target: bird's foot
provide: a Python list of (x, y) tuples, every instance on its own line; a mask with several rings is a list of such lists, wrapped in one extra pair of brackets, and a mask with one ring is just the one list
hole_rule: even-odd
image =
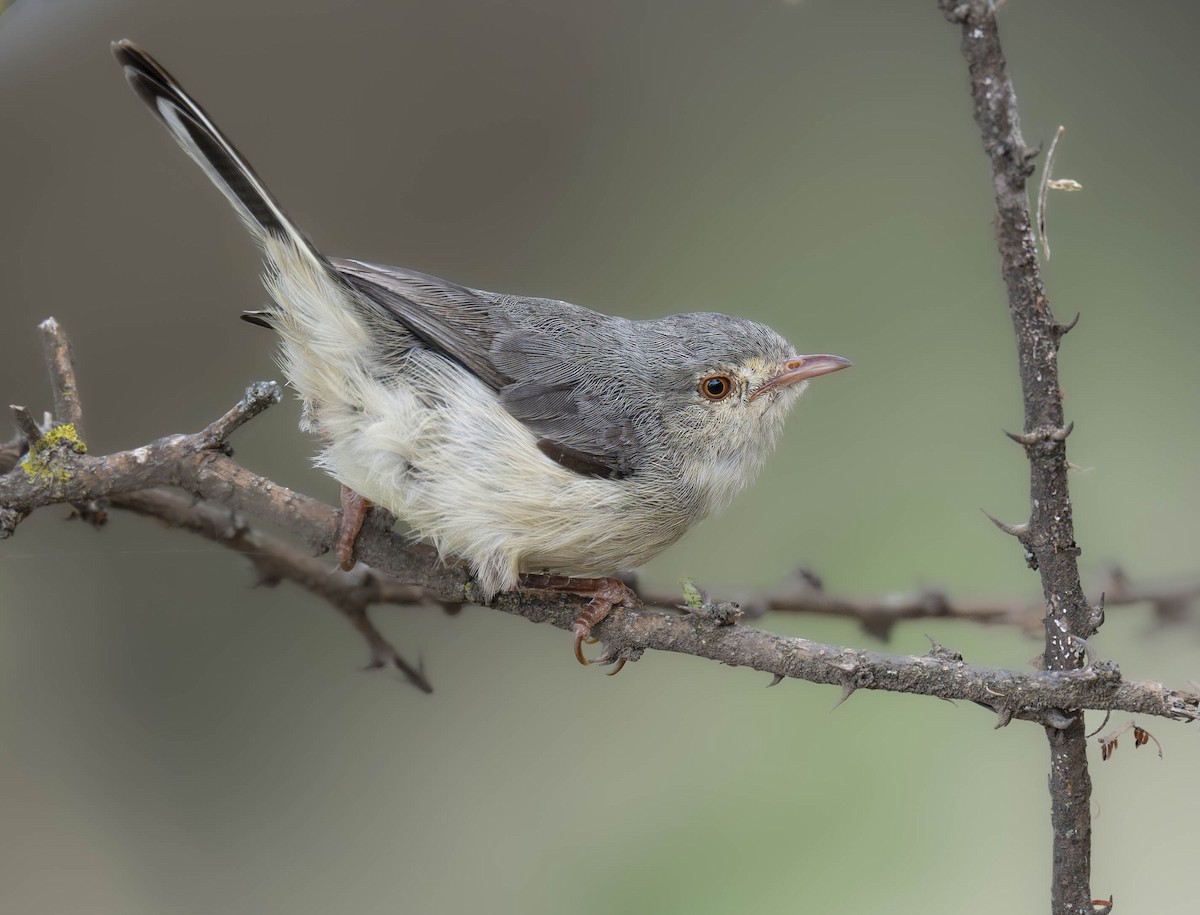
[(335, 542), (334, 551), (341, 568), (345, 571), (351, 570), (356, 563), (353, 555), (355, 542), (364, 522), (367, 512), (372, 506), (371, 502), (353, 490), (343, 485), (341, 489), (341, 501), (342, 513)]
[[(608, 616), (614, 607), (619, 606), (630, 608), (641, 606), (641, 602), (636, 593), (621, 580), (610, 578), (588, 579), (554, 575), (522, 575), (520, 582), (523, 588), (564, 592), (592, 598), (575, 619), (572, 629), (574, 640), (574, 653), (580, 664), (587, 666), (596, 662), (585, 658), (582, 647), (584, 643), (592, 644), (597, 641), (592, 635), (591, 630)], [(610, 676), (619, 672), (626, 662), (623, 658), (618, 660)]]

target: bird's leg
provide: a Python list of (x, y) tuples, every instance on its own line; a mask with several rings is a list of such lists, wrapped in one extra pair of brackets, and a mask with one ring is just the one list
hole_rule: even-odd
[(355, 561), (353, 554), (356, 539), (363, 525), (366, 513), (373, 506), (371, 502), (347, 486), (341, 485), (341, 501), (342, 513), (336, 538), (334, 551), (342, 569), (348, 571), (354, 567)]
[[(559, 575), (525, 574), (520, 577), (520, 586), (528, 589), (564, 592), (592, 598), (580, 612), (573, 623), (574, 652), (578, 662), (586, 666), (594, 662), (585, 658), (582, 647), (585, 642), (592, 642), (591, 629), (605, 619), (614, 607), (618, 605), (631, 608), (642, 605), (637, 594), (622, 581), (611, 578), (573, 578)], [(617, 673), (624, 665), (623, 659), (612, 673)]]

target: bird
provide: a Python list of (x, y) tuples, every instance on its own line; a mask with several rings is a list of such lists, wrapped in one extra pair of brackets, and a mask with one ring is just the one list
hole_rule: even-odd
[(851, 361), (831, 354), (802, 354), (765, 324), (709, 311), (633, 321), (557, 300), (481, 291), (409, 269), (323, 255), (289, 218), (254, 170), (174, 77), (138, 44), (124, 38), (111, 45), (131, 87), (230, 202), (262, 250), (269, 307), (242, 316), (277, 332), (279, 367), (302, 401), (300, 426), (322, 441), (316, 464), (342, 484), (342, 515), (334, 552), (345, 568), (353, 566), (354, 541), (371, 504), (388, 510), (444, 558), (465, 559), (473, 580), (471, 598), (486, 605), (500, 592), (524, 589), (559, 591), (587, 598), (572, 627), (575, 658), (588, 665), (582, 646), (593, 641), (592, 630), (617, 606), (638, 606), (637, 595), (617, 575), (641, 565), (671, 545), (699, 521), (722, 510), (759, 472), (781, 433), (786, 415), (813, 378), (847, 368)]

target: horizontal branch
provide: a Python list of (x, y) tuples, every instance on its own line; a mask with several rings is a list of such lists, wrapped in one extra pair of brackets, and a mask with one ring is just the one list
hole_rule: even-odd
[[(956, 597), (939, 588), (879, 596), (852, 597), (828, 593), (812, 573), (801, 570), (790, 585), (764, 593), (738, 596), (744, 619), (757, 619), (769, 612), (809, 614), (854, 620), (868, 634), (887, 642), (895, 625), (901, 622), (922, 619), (957, 619), (979, 624), (1017, 627), (1031, 635), (1044, 634), (1045, 603), (1039, 600), (996, 597)], [(1200, 597), (1200, 578), (1182, 578), (1171, 580), (1133, 581), (1119, 568), (1113, 567), (1095, 582), (1095, 592), (1103, 595), (1106, 611), (1121, 606), (1149, 604), (1159, 619), (1165, 622), (1180, 622)], [(675, 594), (659, 591), (638, 590), (647, 603), (671, 605), (678, 598)]]
[(413, 665), (402, 657), (396, 649), (374, 626), (368, 614), (370, 605), (387, 602), (394, 603), (414, 597), (414, 589), (380, 576), (363, 565), (349, 573), (329, 568), (327, 563), (302, 553), (291, 545), (250, 528), (236, 512), (203, 502), (198, 503), (165, 490), (153, 489), (113, 496), (112, 506), (146, 517), (154, 518), (174, 528), (190, 532), (246, 556), (256, 570), (261, 585), (274, 586), (285, 580), (291, 581), (327, 601), (348, 618), (367, 643), (371, 653), (368, 668), (393, 667), (414, 686), (426, 693), (433, 691), (422, 665)]
[[(433, 549), (392, 531), (392, 519), (385, 511), (372, 511), (355, 545), (355, 558), (371, 567), (358, 578), (333, 576), (322, 562), (252, 530), (239, 517), (243, 512), (294, 534), (317, 553), (329, 549), (340, 519), (333, 507), (265, 479), (233, 461), (226, 439), (235, 429), (279, 399), (278, 386), (260, 382), (224, 417), (197, 434), (167, 436), (143, 447), (106, 456), (89, 455), (82, 440), (50, 431), (31, 447), (31, 455), (0, 478), (0, 518), (18, 519), (41, 506), (108, 499), (113, 507), (153, 517), (245, 553), (266, 581), (290, 579), (328, 600), (351, 619), (371, 644), (374, 662), (391, 663), (417, 685), (429, 685), (420, 666), (405, 665), (370, 625), (365, 608), (374, 603), (436, 602), (450, 608), (471, 601), (475, 586), (464, 563), (441, 560)], [(788, 678), (838, 685), (846, 695), (863, 688), (969, 700), (995, 710), (1002, 724), (1016, 716), (1061, 726), (1049, 709), (1111, 709), (1183, 720), (1200, 718), (1200, 695), (1167, 690), (1159, 683), (1123, 681), (1115, 665), (1099, 662), (1081, 670), (1021, 672), (972, 666), (939, 646), (925, 656), (905, 657), (818, 643), (734, 624), (740, 614), (707, 602), (697, 609), (681, 611), (673, 594), (643, 595), (653, 606), (615, 610), (595, 629), (606, 648), (601, 661), (636, 660), (647, 649), (688, 654), (772, 674), (773, 683)], [(570, 630), (582, 604), (577, 596), (530, 591), (502, 593), (491, 603), (497, 610)], [(831, 612), (840, 603), (809, 586), (809, 605)], [(766, 598), (766, 606), (801, 608), (797, 595)], [(199, 504), (160, 489), (174, 486), (206, 501)], [(0, 535), (11, 535), (17, 526), (14, 520)]]

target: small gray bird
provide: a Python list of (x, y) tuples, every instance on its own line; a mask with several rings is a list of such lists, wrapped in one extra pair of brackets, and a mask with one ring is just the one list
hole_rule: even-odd
[(229, 200), (264, 251), (264, 282), (274, 305), (245, 317), (279, 333), (281, 369), (303, 400), (302, 428), (317, 433), (325, 445), (317, 462), (343, 485), (343, 519), (336, 551), (348, 567), (366, 507), (373, 502), (393, 512), (443, 555), (467, 559), (484, 603), (500, 591), (524, 587), (565, 591), (592, 598), (574, 625), (575, 656), (586, 664), (581, 645), (616, 603), (634, 605), (637, 596), (610, 575), (636, 567), (677, 541), (697, 521), (722, 509), (759, 472), (806, 380), (847, 367), (850, 361), (834, 355), (799, 355), (780, 335), (761, 324), (716, 313), (692, 313), (639, 321), (613, 317), (560, 301), (485, 292), (405, 269), (323, 256), (290, 221), (247, 162), (168, 72), (131, 41), (120, 40), (112, 48), (132, 87)]

